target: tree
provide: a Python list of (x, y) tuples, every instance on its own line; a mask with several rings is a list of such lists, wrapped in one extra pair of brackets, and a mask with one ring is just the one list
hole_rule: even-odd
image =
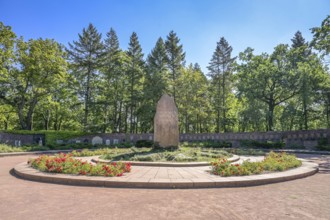
[(130, 133), (138, 132), (137, 131), (138, 120), (136, 110), (138, 109), (138, 105), (142, 95), (142, 88), (144, 77), (145, 72), (144, 67), (145, 69), (142, 50), (137, 35), (134, 31), (131, 36), (127, 53), (128, 59), (129, 57), (128, 64), (128, 70), (127, 75), (129, 83), (129, 96), (130, 122)]
[(330, 15), (329, 15), (322, 21), (321, 26), (322, 27), (317, 27), (311, 28), (312, 33), (313, 35), (313, 39), (311, 43), (311, 44), (315, 49), (320, 51), (324, 55), (329, 55), (330, 51)]
[(10, 69), (15, 61), (14, 47), (16, 39), (16, 34), (12, 31), (10, 26), (5, 26), (1, 21), (0, 23), (0, 75), (0, 80), (4, 80), (3, 79), (10, 70)]
[(240, 59), (242, 63), (238, 68), (238, 76), (241, 80), (238, 84), (238, 89), (240, 93), (249, 98), (257, 99), (268, 105), (267, 120), (267, 130), (273, 131), (274, 125), (274, 113), (275, 107), (295, 96), (299, 92), (298, 79), (298, 74), (290, 68), (290, 64), (288, 61), (288, 45), (279, 44), (275, 49), (271, 56), (264, 54), (256, 56), (252, 54), (253, 50), (249, 47), (244, 53), (240, 53)]
[(46, 39), (30, 40), (25, 43), (22, 38), (16, 42), (17, 52), (18, 68), (12, 67), (6, 73), (2, 75), (0, 97), (4, 103), (14, 107), (16, 109), (21, 128), (25, 130), (32, 130), (33, 117), (34, 111), (38, 103), (50, 94), (57, 92), (60, 83), (66, 80), (67, 65), (64, 52), (59, 44), (53, 40)]
[(177, 99), (177, 103), (180, 114), (179, 113), (180, 127), (180, 132), (187, 133), (194, 133), (206, 131), (207, 129), (208, 110), (210, 108), (207, 96), (208, 83), (207, 79), (200, 69), (195, 68), (191, 63), (188, 67), (183, 69), (182, 73), (178, 79), (178, 83), (177, 92), (178, 96)]
[(185, 58), (185, 54), (183, 51), (183, 46), (179, 45), (180, 39), (179, 39), (174, 31), (171, 31), (167, 37), (165, 44), (166, 51), (167, 53), (168, 67), (170, 71), (170, 80), (171, 78), (170, 85), (170, 89), (171, 91), (170, 93), (173, 97), (175, 101), (176, 99), (176, 79), (180, 76), (180, 72), (183, 66), (184, 66)]
[(102, 132), (104, 132), (110, 128), (110, 132), (119, 132), (123, 129), (121, 128), (122, 122), (122, 112), (124, 97), (126, 92), (125, 85), (125, 72), (127, 72), (127, 67), (129, 58), (127, 54), (122, 51), (119, 46), (119, 41), (115, 30), (111, 28), (109, 32), (107, 33), (107, 37), (104, 42), (105, 46), (105, 62), (101, 72), (102, 72), (102, 97), (100, 102), (103, 103), (99, 112), (103, 117)]
[[(291, 39), (292, 43), (290, 53), (292, 65), (292, 70), (296, 71), (299, 76), (299, 84), (300, 88), (299, 92), (299, 96), (298, 100), (300, 100), (302, 104), (302, 106), (304, 126), (307, 131), (308, 127), (308, 123), (307, 108), (308, 102), (310, 102), (310, 96), (312, 95), (311, 86), (309, 82), (310, 78), (311, 75), (305, 71), (301, 71), (301, 68), (300, 68), (302, 64), (308, 62), (309, 58), (311, 55), (311, 51), (308, 44), (303, 37), (300, 31), (297, 31), (293, 39)], [(300, 111), (295, 111), (298, 112)]]
[(153, 120), (156, 110), (156, 105), (161, 96), (167, 91), (168, 87), (168, 72), (166, 52), (165, 45), (163, 39), (159, 38), (156, 43), (155, 47), (153, 48), (151, 52), (148, 56), (146, 62), (146, 77), (144, 82), (143, 95), (143, 103), (140, 109), (141, 121), (141, 127), (144, 132), (148, 132), (152, 130), (153, 124)]
[(208, 67), (209, 71), (209, 75), (212, 79), (212, 83), (216, 88), (214, 92), (214, 108), (217, 113), (217, 123), (216, 132), (220, 132), (220, 122), (221, 124), (220, 116), (221, 111), (222, 113), (222, 119), (223, 131), (226, 132), (227, 130), (227, 123), (228, 123), (226, 115), (228, 108), (226, 100), (232, 88), (231, 86), (232, 82), (232, 67), (233, 63), (236, 58), (231, 58), (232, 48), (225, 39), (223, 36), (217, 44), (216, 48)]
[(84, 117), (83, 121), (84, 129), (88, 131), (90, 109), (91, 105), (91, 101), (94, 95), (93, 93), (95, 89), (96, 85), (95, 85), (97, 78), (97, 72), (102, 65), (104, 54), (104, 47), (101, 41), (101, 35), (94, 26), (90, 23), (87, 29), (83, 28), (82, 34), (78, 34), (79, 38), (78, 41), (73, 41), (73, 44), (69, 43), (69, 48), (67, 51), (69, 55), (69, 59), (71, 63), (72, 72), (76, 78), (78, 83), (78, 94), (83, 97), (84, 107)]

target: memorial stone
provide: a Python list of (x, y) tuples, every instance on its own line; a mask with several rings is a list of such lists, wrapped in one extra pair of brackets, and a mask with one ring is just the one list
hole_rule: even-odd
[(154, 119), (154, 140), (159, 146), (164, 148), (169, 147), (177, 147), (179, 143), (179, 133), (178, 114), (178, 110), (176, 106), (173, 98), (165, 94), (160, 99), (157, 104), (156, 113)]

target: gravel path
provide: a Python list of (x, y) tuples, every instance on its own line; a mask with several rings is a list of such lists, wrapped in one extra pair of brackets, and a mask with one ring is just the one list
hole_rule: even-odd
[(320, 164), (320, 172), (310, 177), (302, 179), (286, 182), (253, 187), (241, 188), (190, 189), (175, 190), (102, 188), (70, 186), (35, 182), (19, 179), (9, 173), (16, 164), (26, 161), (30, 156), (0, 157), (0, 220), (25, 219), (250, 219), (329, 219), (330, 213), (330, 156), (312, 155), (299, 154), (298, 156)]

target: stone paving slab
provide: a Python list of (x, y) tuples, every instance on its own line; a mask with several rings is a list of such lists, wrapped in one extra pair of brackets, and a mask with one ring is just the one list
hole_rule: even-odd
[(238, 187), (253, 186), (274, 183), (302, 178), (315, 174), (318, 170), (318, 164), (303, 161), (302, 166), (297, 168), (286, 171), (258, 175), (227, 177), (223, 177), (210, 174), (210, 166), (198, 167), (165, 167), (133, 166), (131, 173), (126, 173), (121, 177), (104, 177), (86, 176), (59, 174), (46, 173), (38, 171), (32, 168), (25, 162), (15, 166), (14, 170), (17, 175), (25, 179), (36, 181), (74, 185), (112, 187), (154, 188), (195, 188), (230, 187)]

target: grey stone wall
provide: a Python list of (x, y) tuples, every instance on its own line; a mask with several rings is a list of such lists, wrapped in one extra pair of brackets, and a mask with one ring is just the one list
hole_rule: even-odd
[[(275, 142), (284, 141), (287, 147), (305, 146), (308, 149), (312, 149), (318, 144), (318, 140), (322, 138), (326, 138), (330, 144), (330, 129), (321, 129), (319, 130), (298, 131), (268, 132), (253, 132), (231, 133), (213, 133), (191, 134), (180, 134), (180, 142), (215, 141), (222, 141), (231, 142), (234, 147), (239, 147), (242, 140), (255, 140), (261, 142), (265, 142), (270, 141)], [(58, 140), (58, 144), (65, 143), (86, 143), (93, 144), (93, 137), (99, 143), (100, 139), (94, 137), (101, 137), (102, 144), (109, 145), (128, 142), (131, 143), (135, 143), (139, 140), (149, 140), (153, 141), (153, 133), (137, 134), (106, 134), (89, 135), (76, 138), (69, 140)], [(45, 141), (45, 138), (43, 134), (27, 135), (6, 133), (2, 132), (0, 135), (0, 143), (4, 143), (15, 146), (34, 144), (38, 144), (41, 137), (44, 145)]]
[[(253, 132), (231, 133), (212, 133), (190, 134), (180, 134), (180, 142), (215, 141), (222, 141), (231, 142), (234, 147), (239, 147), (241, 141), (246, 140), (253, 140), (261, 142), (268, 142), (266, 141), (278, 142), (282, 141), (286, 143), (286, 147), (296, 147), (303, 146), (309, 149), (316, 147), (320, 138), (327, 138), (330, 144), (330, 129), (321, 129), (319, 130), (298, 131), (268, 132)], [(72, 143), (92, 143), (92, 139), (97, 136), (103, 138), (103, 144), (111, 144), (122, 143), (127, 142), (134, 143), (139, 140), (153, 140), (153, 133), (147, 133), (145, 134), (104, 134), (92, 135), (76, 138), (69, 141)]]
[(40, 139), (41, 139), (44, 146), (45, 142), (45, 135), (43, 134), (16, 134), (0, 132), (0, 143), (3, 143), (14, 146), (19, 146), (35, 144), (39, 144)]

